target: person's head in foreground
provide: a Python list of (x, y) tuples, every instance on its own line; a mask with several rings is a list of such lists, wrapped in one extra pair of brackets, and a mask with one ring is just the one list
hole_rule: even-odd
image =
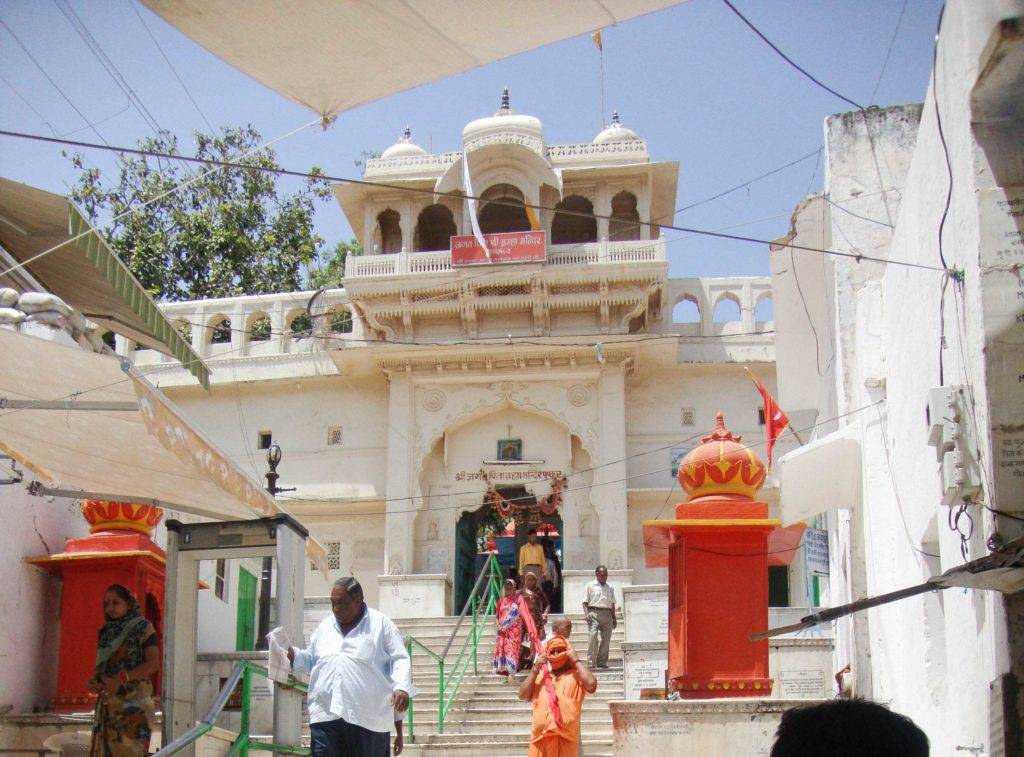
[(550, 665), (553, 672), (558, 673), (567, 667), (570, 663), (568, 652), (570, 647), (567, 639), (559, 635), (550, 638), (546, 643), (544, 647), (544, 655)]
[(595, 571), (595, 577), (599, 584), (603, 585), (606, 583), (608, 576), (608, 571), (605, 565), (598, 565)]
[(572, 622), (568, 617), (563, 615), (564, 616), (556, 616), (551, 622), (552, 635), (567, 639), (570, 637), (572, 628)]
[(364, 600), (362, 587), (354, 577), (343, 577), (334, 582), (330, 598), (333, 613), (339, 625), (344, 626), (351, 625), (357, 621), (362, 613)]
[(860, 699), (839, 699), (816, 705), (787, 710), (782, 716), (769, 757), (929, 757), (929, 743), (926, 734), (907, 717), (893, 712), (880, 704)]

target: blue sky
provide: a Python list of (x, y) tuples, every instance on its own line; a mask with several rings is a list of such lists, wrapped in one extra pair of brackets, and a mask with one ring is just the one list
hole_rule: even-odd
[[(676, 7), (604, 30), (606, 109), (621, 111), (623, 123), (648, 140), (652, 159), (680, 161), (677, 207), (694, 203), (821, 148), (824, 117), (850, 107), (814, 85), (784, 63), (719, 0), (691, 0)], [(459, 149), (463, 124), (496, 110), (503, 84), (511, 88), (513, 109), (542, 119), (548, 144), (589, 141), (600, 129), (598, 56), (588, 35), (570, 39), (343, 113), (331, 129), (309, 128), (275, 146), (283, 166), (304, 171), (315, 164), (331, 175), (359, 177), (355, 163), (362, 149), (381, 150), (394, 142), (408, 123), (418, 144), (436, 152)], [(923, 101), (928, 83), (940, 0), (734, 0), (738, 8), (786, 53), (824, 82), (857, 102), (883, 105)], [(72, 8), (161, 127), (178, 134), (184, 152), (191, 144), (191, 131), (207, 127), (139, 19), (143, 19), (207, 119), (215, 125), (252, 123), (268, 140), (311, 120), (313, 115), (238, 73), (132, 0), (70, 1)], [(0, 18), (82, 113), (111, 144), (130, 145), (153, 131), (90, 51), (54, 0), (0, 0)], [(676, 224), (771, 239), (787, 232), (791, 210), (806, 193), (821, 189), (823, 166), (813, 156), (749, 187), (677, 215)], [(0, 124), (5, 129), (99, 141), (7, 30), (0, 26)], [(766, 246), (666, 231), (673, 276), (759, 275), (768, 271)], [(0, 175), (64, 193), (77, 175), (58, 147), (0, 137)], [(329, 244), (352, 234), (333, 200), (318, 206), (317, 227)], [(112, 155), (89, 151), (88, 159), (105, 170), (115, 165)], [(876, 94), (871, 100), (902, 10), (902, 20)]]

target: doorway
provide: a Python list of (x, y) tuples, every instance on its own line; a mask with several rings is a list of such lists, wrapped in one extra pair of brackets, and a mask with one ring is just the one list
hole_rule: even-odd
[(240, 567), (238, 579), (237, 615), (236, 628), (236, 651), (253, 651), (255, 644), (256, 577), (244, 569)]
[(528, 531), (534, 527), (542, 540), (546, 537), (550, 540), (559, 577), (557, 587), (551, 587), (553, 607), (561, 608), (561, 593), (562, 518), (557, 511), (551, 515), (540, 513), (535, 496), (522, 486), (497, 487), (498, 492), (516, 507), (515, 515), (504, 519), (491, 504), (485, 503), (476, 510), (464, 512), (457, 522), (455, 572), (455, 612), (461, 612), (487, 559), (487, 542), (492, 535), (498, 552), (497, 558), (504, 576), (518, 576), (518, 549), (526, 542)]

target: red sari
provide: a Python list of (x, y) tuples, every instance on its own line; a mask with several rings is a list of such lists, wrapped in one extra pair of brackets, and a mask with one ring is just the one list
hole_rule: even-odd
[(502, 596), (498, 601), (496, 608), (497, 633), (493, 664), (494, 672), (499, 675), (512, 676), (517, 672), (523, 629), (519, 603), (519, 596), (517, 591), (512, 597)]

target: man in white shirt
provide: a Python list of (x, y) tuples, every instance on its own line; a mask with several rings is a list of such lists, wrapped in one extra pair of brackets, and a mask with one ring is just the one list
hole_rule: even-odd
[(604, 565), (599, 565), (595, 572), (596, 580), (589, 583), (586, 588), (583, 603), (584, 614), (587, 620), (589, 637), (588, 664), (591, 668), (604, 669), (608, 667), (608, 659), (611, 634), (617, 623), (615, 611), (615, 597), (613, 588), (607, 584), (608, 572)]
[(312, 635), (307, 649), (289, 648), (288, 656), (296, 673), (309, 673), (308, 706), (313, 757), (388, 757), (390, 750), (389, 737), (396, 717), (408, 708), (411, 686), (411, 665), (403, 640), (393, 622), (383, 614), (366, 606), (361, 586), (354, 577), (346, 577), (335, 582), (331, 594), (332, 615), (322, 621)]

